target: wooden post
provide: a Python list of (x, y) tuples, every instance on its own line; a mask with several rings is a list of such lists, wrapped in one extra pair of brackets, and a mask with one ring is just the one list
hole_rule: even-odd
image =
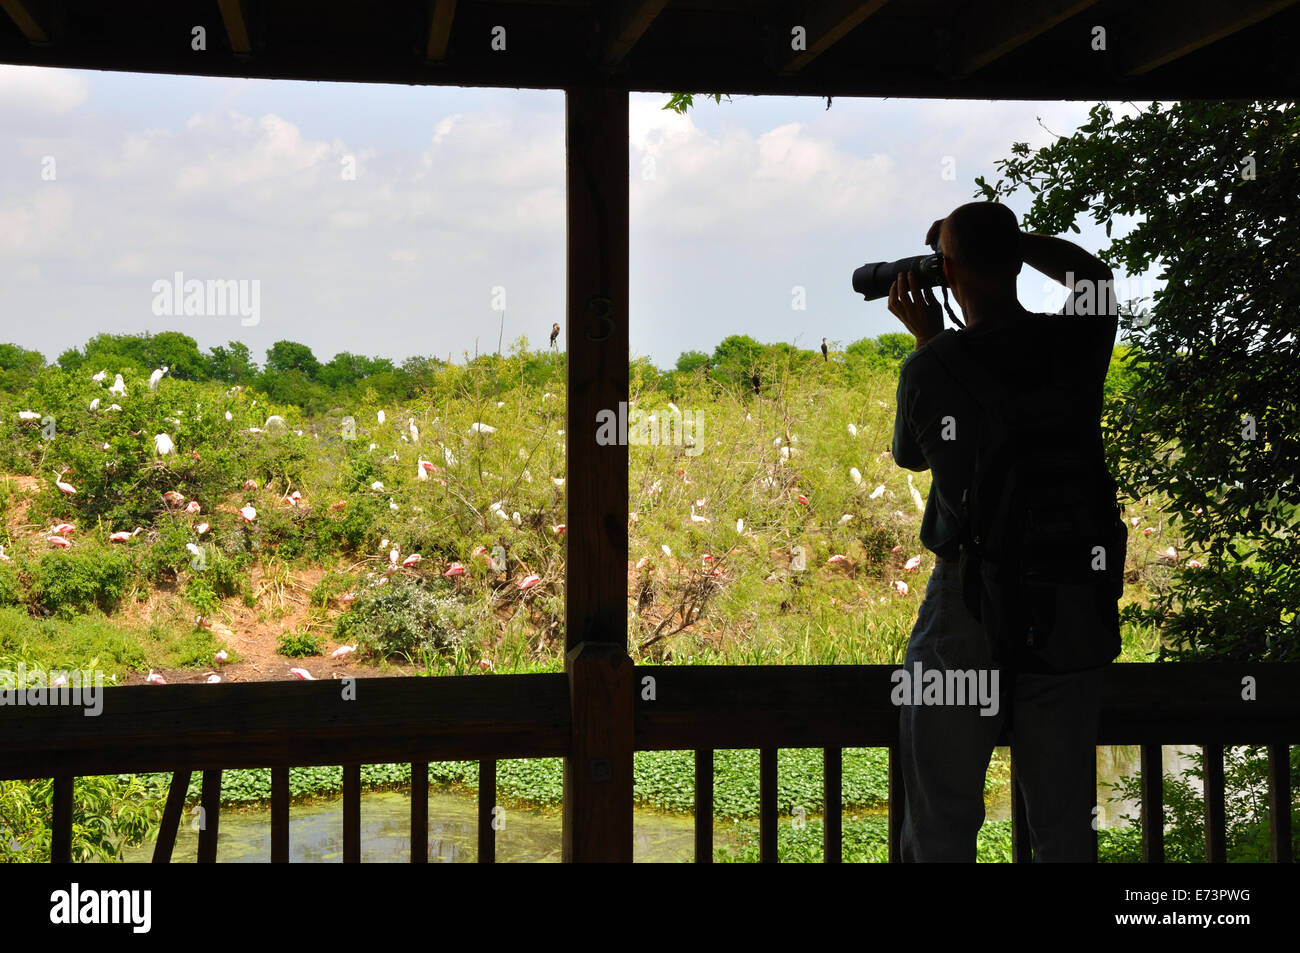
[(628, 90), (583, 87), (566, 89), (567, 297), (566, 325), (568, 417), (567, 423), (566, 670), (569, 676), (572, 734), (564, 775), (563, 856), (565, 861), (632, 861), (632, 762), (634, 719), (634, 670), (627, 653), (628, 448), (617, 440), (598, 445), (598, 414), (613, 413), (616, 439), (621, 402), (627, 402), (629, 389), (628, 280)]

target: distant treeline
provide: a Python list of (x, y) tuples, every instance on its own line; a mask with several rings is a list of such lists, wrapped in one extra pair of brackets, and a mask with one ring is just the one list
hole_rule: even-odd
[[(434, 357), (410, 357), (399, 365), (388, 359), (342, 352), (323, 363), (307, 345), (287, 340), (274, 343), (260, 367), (245, 343), (234, 341), (202, 352), (194, 339), (178, 331), (151, 334), (98, 334), (81, 347), (65, 350), (54, 363), (64, 371), (145, 376), (164, 365), (172, 378), (250, 386), (267, 394), (272, 400), (311, 409), (325, 409), (341, 394), (369, 387), (382, 399), (404, 400), (433, 385), (448, 362)], [(721, 385), (749, 388), (756, 373), (762, 386), (775, 374), (798, 370), (803, 365), (824, 363), (820, 350), (805, 350), (786, 343), (763, 344), (746, 335), (731, 335), (718, 344), (711, 355), (698, 350), (681, 353), (673, 369), (663, 370), (644, 358), (633, 360), (633, 371), (641, 381), (671, 394), (689, 378), (705, 377)], [(852, 342), (843, 352), (831, 353), (831, 364), (851, 376), (897, 366), (915, 347), (911, 335), (891, 333)], [(526, 337), (516, 340), (509, 355), (481, 355), (465, 362), (464, 368), (497, 369), (501, 361), (516, 363), (515, 374), (526, 381), (548, 381), (565, 362), (563, 352), (529, 351)], [(18, 394), (27, 389), (48, 364), (41, 353), (11, 344), (0, 344), (0, 390)]]

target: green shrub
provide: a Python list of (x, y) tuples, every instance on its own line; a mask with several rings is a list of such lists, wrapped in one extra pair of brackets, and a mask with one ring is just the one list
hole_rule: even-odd
[(338, 620), (337, 638), (341, 641), (356, 642), (362, 651), (384, 657), (402, 656), (409, 660), (424, 654), (438, 653), (453, 649), (476, 631), (483, 620), (481, 611), (465, 603), (440, 581), (432, 586), (396, 581), (390, 585), (371, 589), (359, 597), (352, 610)]
[(0, 564), (0, 607), (19, 605), (24, 602), (23, 588), (16, 569), (9, 563)]
[(278, 639), (277, 652), (281, 655), (289, 657), (298, 657), (320, 655), (324, 646), (324, 638), (307, 632), (281, 634)]
[(125, 553), (99, 547), (88, 547), (54, 551), (42, 555), (35, 565), (31, 590), (31, 601), (44, 611), (65, 618), (97, 608), (106, 613), (113, 611), (120, 602), (130, 579), (132, 567), (130, 557)]

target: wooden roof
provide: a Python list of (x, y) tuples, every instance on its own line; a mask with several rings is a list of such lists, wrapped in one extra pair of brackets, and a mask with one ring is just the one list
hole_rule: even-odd
[[(992, 0), (821, 0), (247, 0), (135, 0), (119, 4), (94, 0), (0, 0), (0, 62), (75, 68), (306, 80), (548, 88), (614, 85), (637, 91), (967, 98), (1078, 99), (1291, 98), (1300, 86), (1300, 60), (1292, 51), (1300, 30), (1298, 0)], [(206, 50), (192, 49), (192, 30), (200, 25), (206, 33)], [(792, 29), (806, 29), (805, 50), (792, 49)], [(504, 28), (504, 49), (493, 49), (496, 27)], [(1097, 26), (1104, 29), (1105, 50), (1094, 49)]]

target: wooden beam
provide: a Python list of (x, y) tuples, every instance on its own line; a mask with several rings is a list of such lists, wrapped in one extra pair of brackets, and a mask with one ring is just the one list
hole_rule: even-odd
[(1095, 4), (1098, 0), (1036, 0), (1030, 3), (1006, 0), (993, 9), (983, 5), (963, 16), (954, 31), (959, 43), (951, 73), (955, 77), (964, 77), (986, 66)]
[(445, 58), (456, 8), (456, 0), (431, 0), (430, 7), (429, 28), (426, 47), (426, 63), (441, 63)]
[(666, 5), (667, 0), (621, 0), (614, 5), (607, 18), (599, 61), (603, 68), (613, 67), (622, 61)]
[(251, 59), (252, 51), (242, 0), (218, 0), (220, 11), (232, 52), (236, 58), (243, 60)]
[(28, 8), (28, 4), (23, 0), (0, 0), (0, 5), (27, 39), (30, 44), (43, 47), (51, 45), (48, 34)]
[(1123, 52), (1122, 74), (1129, 77), (1141, 76), (1259, 22), (1293, 5), (1297, 0), (1245, 0), (1227, 4), (1214, 0), (1188, 0), (1178, 5), (1174, 16), (1165, 15), (1163, 10), (1157, 19), (1149, 10), (1141, 27), (1132, 31), (1129, 38), (1133, 41)]
[[(779, 74), (786, 75), (798, 72), (884, 6), (889, 0), (836, 0), (836, 2), (817, 4), (813, 15), (805, 18), (806, 22), (783, 24), (778, 31), (784, 59), (778, 69)], [(806, 31), (806, 50), (790, 50), (791, 30), (796, 26), (803, 26)]]

